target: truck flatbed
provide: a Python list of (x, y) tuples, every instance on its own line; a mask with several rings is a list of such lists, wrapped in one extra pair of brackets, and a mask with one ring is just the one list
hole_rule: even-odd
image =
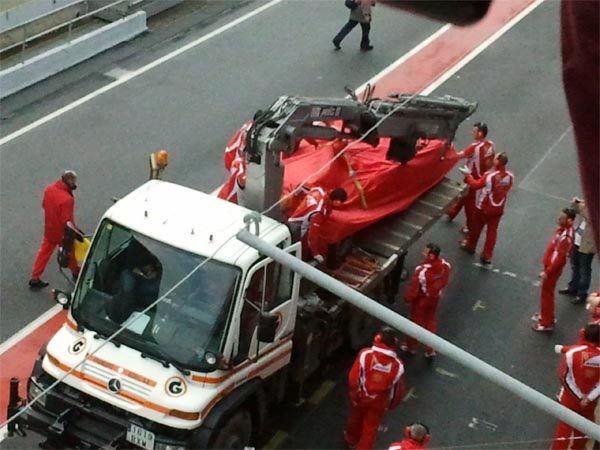
[(326, 271), (337, 279), (362, 292), (370, 292), (374, 286), (378, 286), (381, 280), (394, 272), (398, 278), (403, 267), (403, 261), (409, 247), (437, 222), (441, 216), (464, 192), (466, 185), (446, 178), (424, 194), (406, 210), (391, 216), (363, 230), (354, 237), (353, 249), (338, 269)]

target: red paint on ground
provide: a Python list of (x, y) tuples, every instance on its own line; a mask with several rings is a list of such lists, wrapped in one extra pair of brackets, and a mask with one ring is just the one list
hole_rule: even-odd
[(46, 322), (29, 335), (1, 355), (0, 356), (0, 424), (6, 420), (7, 416), (7, 411), (9, 391), (9, 382), (11, 377), (17, 377), (20, 381), (20, 393), (21, 397), (25, 397), (26, 393), (26, 383), (40, 348), (47, 343), (52, 336), (58, 331), (65, 321), (66, 317), (66, 311), (62, 311)]
[[(384, 97), (391, 92), (414, 93), (423, 90), (460, 61), (532, 3), (535, 0), (507, 0), (493, 2), (489, 13), (480, 23), (467, 27), (454, 27), (444, 33), (416, 54), (378, 81), (375, 91), (375, 96)], [(9, 381), (12, 376), (21, 379), (21, 395), (25, 396), (26, 383), (39, 349), (43, 345), (52, 337), (65, 321), (66, 313), (61, 312), (0, 356), (0, 424), (6, 420), (6, 408), (8, 403)]]
[(449, 70), (531, 4), (535, 0), (504, 0), (492, 2), (491, 9), (482, 21), (474, 25), (466, 27), (452, 27), (420, 51), (407, 60), (376, 83), (374, 96), (384, 98), (391, 93), (418, 93), (431, 84)]

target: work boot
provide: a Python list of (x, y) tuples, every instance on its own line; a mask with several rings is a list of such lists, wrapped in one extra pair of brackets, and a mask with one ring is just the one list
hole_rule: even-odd
[(29, 287), (32, 289), (39, 289), (47, 287), (50, 284), (40, 279), (30, 279), (29, 282)]
[(334, 46), (335, 50), (340, 50), (341, 48), (339, 41), (338, 43), (335, 39), (333, 40), (332, 41), (332, 42)]
[(559, 294), (569, 296), (575, 296), (576, 294), (576, 292), (571, 291), (567, 286), (566, 288), (560, 289), (558, 292)]
[(367, 45), (369, 46), (361, 47), (360, 50), (365, 52), (373, 50), (375, 48), (371, 45)]
[(485, 268), (491, 268), (492, 264), (492, 261), (484, 258), (482, 257), (480, 257), (480, 261), (481, 265)]
[(569, 301), (573, 304), (580, 304), (585, 302), (586, 298), (586, 296), (577, 295)]

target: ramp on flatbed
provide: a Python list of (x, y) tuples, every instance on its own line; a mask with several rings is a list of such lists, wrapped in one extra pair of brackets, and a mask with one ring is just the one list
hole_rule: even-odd
[(466, 188), (465, 184), (454, 181), (446, 177), (434, 187), (425, 193), (406, 210), (391, 216), (361, 231), (354, 239), (352, 252), (345, 259), (339, 268), (326, 271), (339, 280), (362, 292), (368, 292), (393, 271), (398, 279), (402, 270), (404, 257), (409, 247), (415, 242), (430, 228), (435, 224), (444, 213), (463, 193)]

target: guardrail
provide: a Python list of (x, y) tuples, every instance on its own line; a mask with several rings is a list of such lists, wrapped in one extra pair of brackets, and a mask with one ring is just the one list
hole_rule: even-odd
[[(27, 47), (27, 43), (35, 40), (63, 28), (68, 27), (68, 38), (70, 41), (73, 25), (74, 23), (78, 22), (117, 5), (131, 1), (129, 0), (119, 0), (92, 11), (88, 11), (89, 7), (89, 0), (84, 0), (80, 1), (77, 1), (53, 11), (37, 17), (15, 28), (23, 28), (23, 39), (16, 43), (0, 49), (0, 54), (15, 48), (21, 47), (21, 64), (24, 60), (25, 50)], [(26, 36), (27, 25), (48, 16), (55, 14), (57, 12), (81, 3), (86, 3), (86, 13), (42, 32), (29, 37)]]

